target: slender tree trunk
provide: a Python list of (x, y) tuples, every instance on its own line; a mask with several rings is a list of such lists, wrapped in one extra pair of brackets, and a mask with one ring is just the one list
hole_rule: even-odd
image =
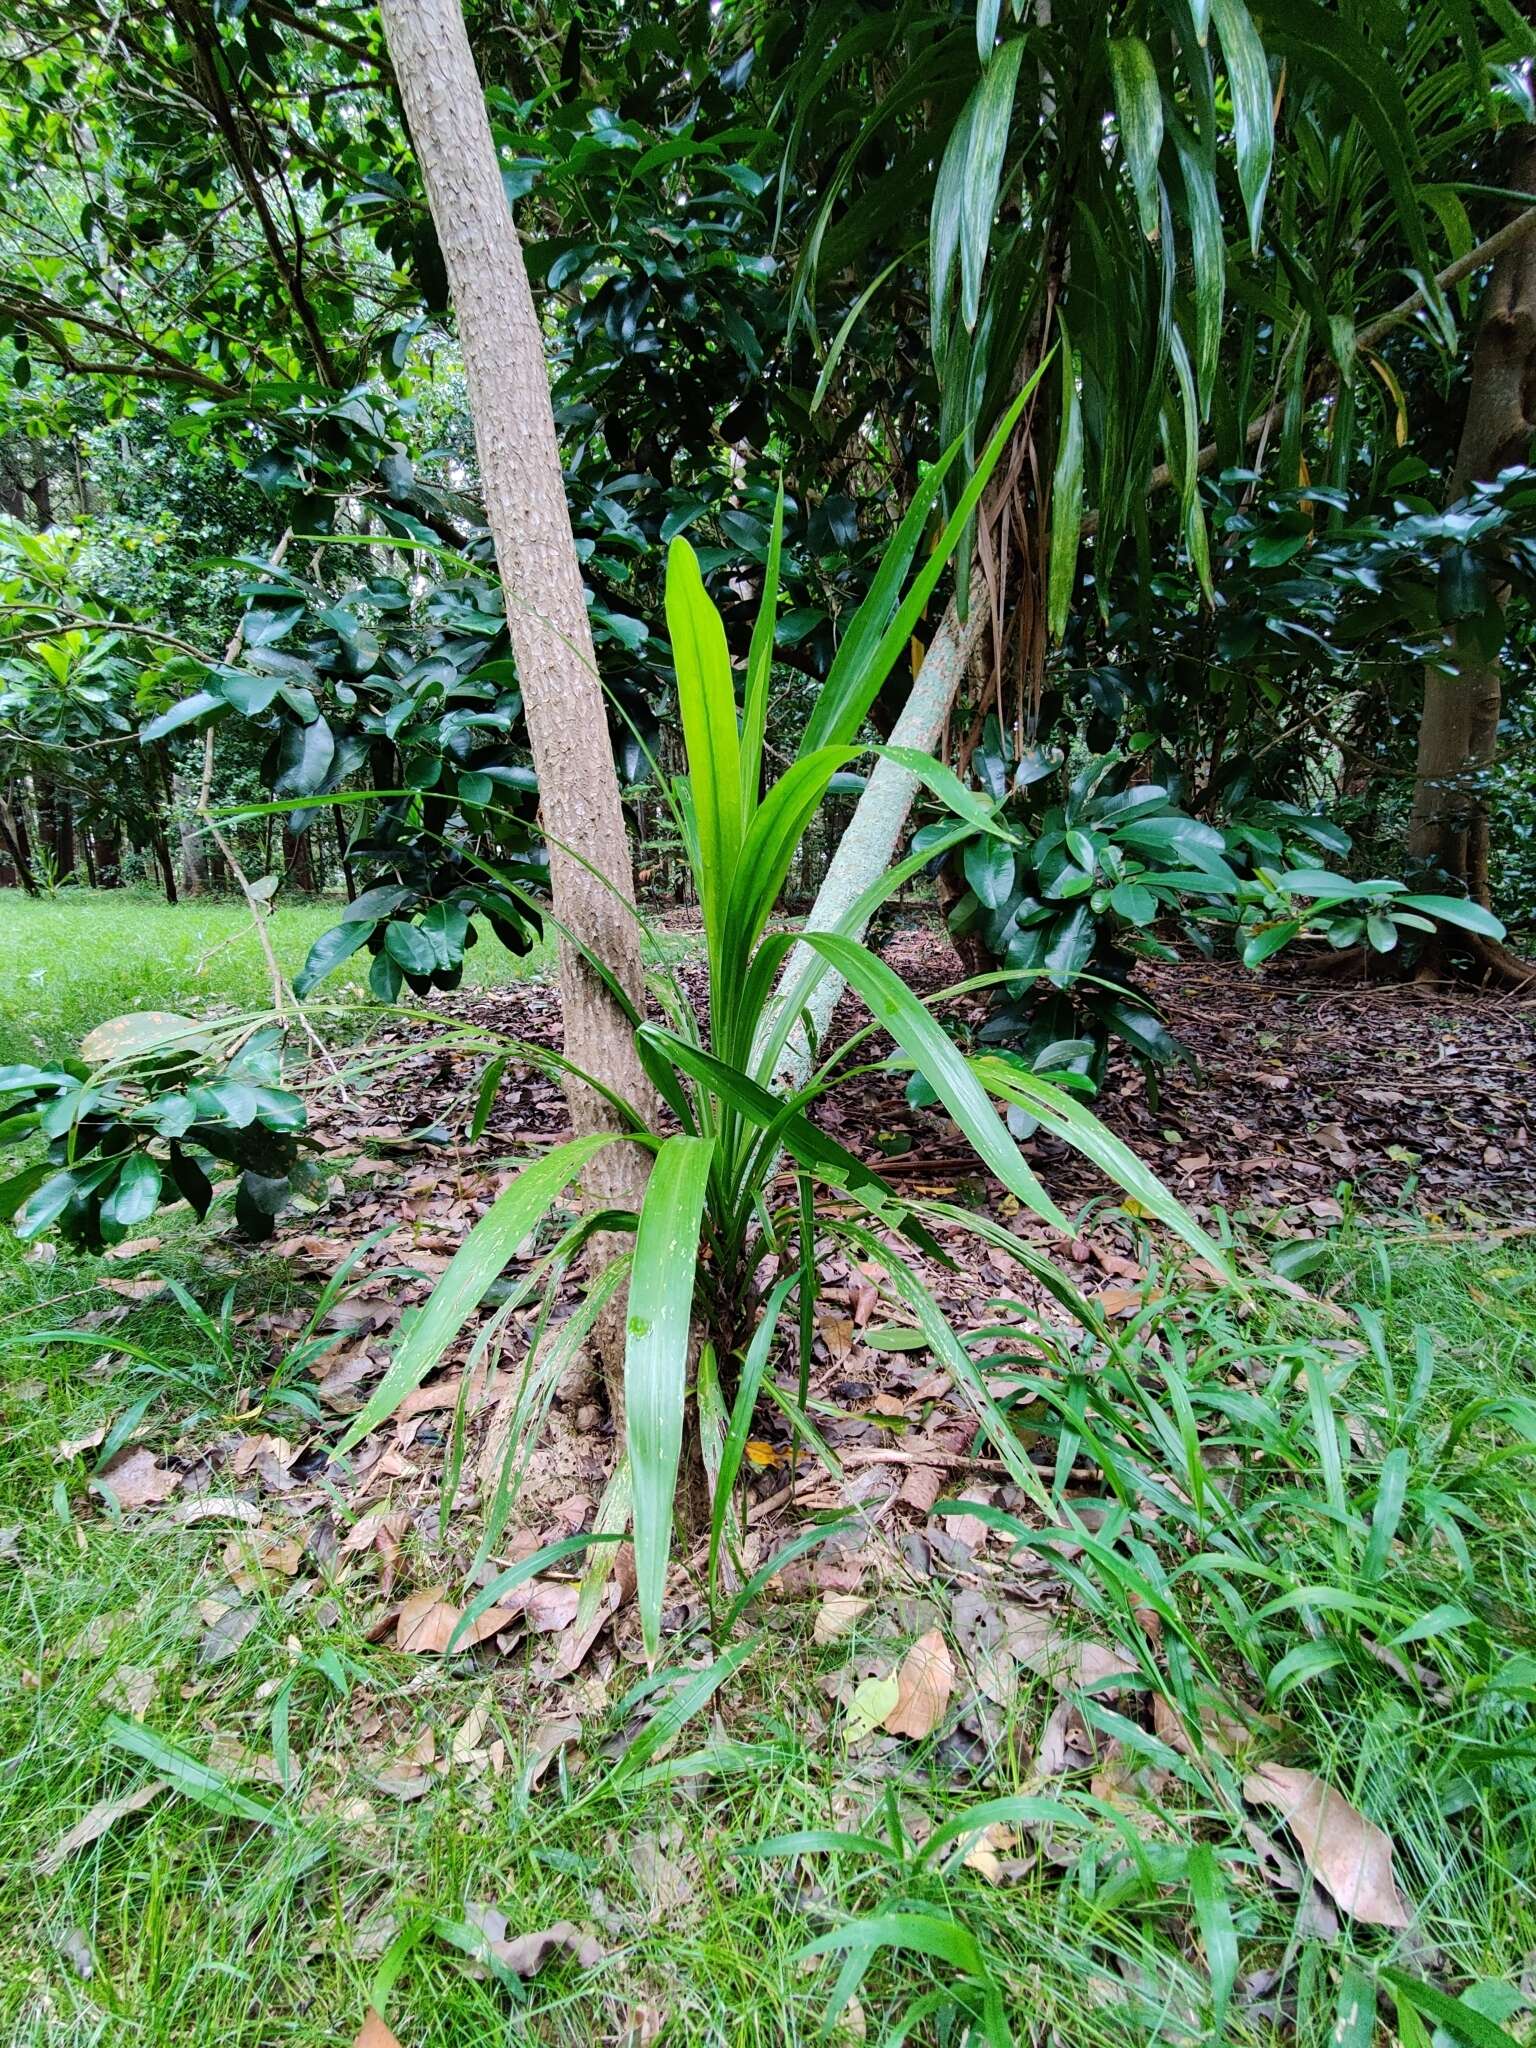
[(23, 805), (18, 800), (13, 788), (7, 787), (0, 805), (0, 834), (3, 838), (19, 884), (29, 896), (36, 897), (41, 893), (31, 866), (30, 852)]
[[(878, 760), (830, 863), (806, 923), (808, 929), (824, 932), (844, 930), (852, 937), (861, 937), (867, 918), (850, 927), (845, 922), (863, 892), (890, 866), (918, 786), (916, 778), (889, 758)], [(930, 752), (937, 746), (950, 708), (988, 619), (984, 582), (979, 573), (973, 579), (966, 621), (962, 622), (953, 601), (946, 609), (914, 680), (905, 705), (890, 734), (890, 745)], [(809, 1071), (812, 1045), (822, 1043), (843, 987), (842, 979), (825, 969), (805, 1007), (811, 1030), (799, 1026), (787, 1044), (777, 1077), (791, 1088), (799, 1088)], [(782, 985), (789, 986), (811, 958), (810, 949), (800, 945), (785, 966)]]
[(318, 890), (311, 829), (297, 835), (285, 834), (286, 860), (286, 877), (289, 887), (313, 895)]
[[(583, 957), (583, 949), (603, 962), (635, 1008), (643, 1007), (644, 983), (630, 854), (579, 566), (571, 533), (541, 332), (458, 0), (382, 0), (381, 19), (452, 292), (490, 529), (493, 533), (550, 851), (554, 913), (573, 936), (560, 949), (566, 1055), (646, 1113), (654, 1106), (624, 1009)], [(591, 1198), (606, 1205), (636, 1206), (649, 1160), (640, 1147), (606, 1146), (588, 1179)], [(595, 1091), (578, 1082), (568, 1085), (572, 1121), (579, 1133), (621, 1128), (614, 1112)], [(618, 1325), (610, 1326), (602, 1349), (611, 1393), (618, 1394)]]
[(357, 895), (355, 880), (349, 858), (349, 841), (347, 828), (344, 823), (341, 811), (337, 809), (332, 813), (338, 861), (342, 872), (346, 898), (349, 903), (355, 900)]
[(204, 894), (207, 887), (207, 869), (202, 838), (194, 815), (195, 791), (189, 790), (183, 777), (172, 775), (173, 808), (176, 821), (181, 871), (181, 892), (185, 897), (195, 898)]
[[(1474, 630), (1453, 627), (1442, 659), (1426, 667), (1409, 838), (1409, 854), (1419, 866), (1438, 868), (1464, 885), (1473, 898), (1489, 908), (1487, 782), (1495, 761), (1503, 678), (1501, 653), (1479, 645)], [(1536, 430), (1536, 236), (1528, 234), (1501, 250), (1489, 274), (1475, 343), (1464, 426), (1446, 499), (1453, 504), (1507, 467), (1526, 462)], [(1512, 189), (1536, 194), (1536, 140), (1522, 143), (1507, 180)], [(1482, 942), (1473, 947), (1481, 965), (1506, 979), (1530, 974), (1503, 949)]]

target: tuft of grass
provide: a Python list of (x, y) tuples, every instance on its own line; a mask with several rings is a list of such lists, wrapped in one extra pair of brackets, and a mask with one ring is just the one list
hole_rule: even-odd
[[(648, 1767), (606, 1776), (652, 1704), (627, 1702), (625, 1669), (580, 1695), (582, 1766), (527, 1786), (518, 1761), (548, 1701), (517, 1658), (407, 1659), (367, 1638), (378, 1603), (371, 1582), (317, 1562), (253, 1595), (257, 1625), (227, 1660), (207, 1662), (200, 1604), (228, 1589), (227, 1526), (114, 1522), (87, 1493), (90, 1461), (51, 1453), (151, 1394), (140, 1436), (159, 1450), (186, 1449), (189, 1408), (214, 1428), (197, 1330), (173, 1301), (134, 1303), (116, 1329), (162, 1368), (74, 1347), (0, 1349), (0, 1523), (15, 1530), (0, 1570), (0, 1816), (10, 1874), (0, 1912), (0, 2038), (33, 2048), (96, 2041), (317, 2048), (351, 2040), (372, 1997), (406, 2048), (469, 2048), (491, 2040), (634, 2041), (661, 2015), (669, 2045), (813, 2043), (848, 1957), (852, 1995), (829, 2037), (928, 2042), (1053, 2039), (1077, 2048), (1190, 2041), (1327, 2043), (1343, 2007), (1378, 1994), (1390, 2024), (1395, 1969), (1520, 2031), (1519, 1972), (1536, 1943), (1535, 1515), (1521, 1416), (1531, 1382), (1536, 1248), (1520, 1238), (1478, 1249), (1364, 1239), (1340, 1252), (1330, 1284), (1348, 1324), (1302, 1323), (1285, 1303), (1250, 1314), (1224, 1296), (1169, 1299), (1162, 1323), (1127, 1341), (1157, 1407), (1174, 1378), (1206, 1425), (1206, 1463), (1247, 1528), (1207, 1504), (1199, 1543), (1147, 1492), (1177, 1480), (1180, 1439), (1131, 1402), (1079, 1407), (1133, 1505), (1120, 1536), (1076, 1558), (1078, 1628), (1141, 1653), (1135, 1589), (1148, 1575), (1220, 1683), (1263, 1711), (1255, 1751), (1317, 1770), (1392, 1834), (1412, 1929), (1320, 1928), (1312, 1907), (1265, 1884), (1219, 1757), (1122, 1784), (1033, 1779), (1032, 1761), (1054, 1694), (1030, 1678), (1000, 1715), (984, 1758), (963, 1742), (848, 1750), (827, 1692), (853, 1657), (889, 1658), (947, 1606), (944, 1581), (882, 1587), (852, 1640), (818, 1646), (798, 1601), (764, 1607), (742, 1669), (678, 1735), (679, 1778)], [(275, 1698), (286, 1685), (291, 1784), (232, 1780), (276, 1817), (257, 1821), (174, 1787), (53, 1870), (37, 1861), (93, 1806), (166, 1772), (121, 1746), (125, 1679), (153, 1673), (143, 1728), (200, 1765), (242, 1746), (270, 1757)], [(1001, 1885), (926, 1844), (993, 1799), (1058, 1801), (1062, 1816)], [(99, 1304), (92, 1261), (22, 1262), (10, 1248), (0, 1262), (0, 1336), (60, 1325)], [(558, 1956), (527, 1984), (507, 1984), (476, 1959), (468, 1906), (496, 1907), (513, 1935), (569, 1919), (597, 1936), (601, 1962)], [(481, 1703), (510, 1760), (503, 1775), (452, 1770), (417, 1800), (380, 1790), (381, 1770), (431, 1730), (439, 1756)], [(1382, 1581), (1361, 1576), (1384, 1461), (1399, 1448), (1411, 1456), (1410, 1510)], [(1404, 1681), (1361, 1646), (1457, 1606), (1401, 1652), (1433, 1678)], [(1200, 1557), (1221, 1557), (1250, 1614), (1288, 1589), (1314, 1593), (1240, 1628)], [(240, 1311), (287, 1300), (278, 1262), (253, 1259), (238, 1270)], [(1093, 1712), (1131, 1720), (1162, 1658)], [(418, 1529), (408, 1560), (410, 1583), (429, 1583), (444, 1563)], [(211, 1307), (221, 1286), (187, 1245), (179, 1275)], [(1340, 1659), (1288, 1676), (1282, 1660), (1303, 1643), (1339, 1648)], [(1391, 1608), (1364, 1618), (1321, 1597), (1328, 1588)], [(1278, 1574), (1254, 1589), (1236, 1567), (1251, 1553)], [(826, 1846), (754, 1853), (808, 1832)], [(1317, 1453), (1332, 1419), (1339, 1471)], [(233, 1366), (243, 1386), (261, 1381), (255, 1359)]]

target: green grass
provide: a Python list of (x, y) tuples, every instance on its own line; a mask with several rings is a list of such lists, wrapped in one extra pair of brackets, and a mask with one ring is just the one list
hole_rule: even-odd
[[(10, 1873), (0, 1924), (0, 2038), (18, 2044), (332, 2044), (353, 2038), (391, 1936), (419, 1934), (385, 2000), (404, 2048), (621, 2040), (633, 2014), (666, 2012), (669, 2044), (808, 2043), (817, 2038), (833, 1966), (796, 1962), (800, 1944), (859, 1915), (934, 1916), (973, 1935), (1012, 2015), (1015, 2036), (1096, 2048), (1132, 2041), (1329, 2042), (1351, 1957), (1449, 1986), (1515, 1978), (1536, 1941), (1533, 1743), (1536, 1523), (1519, 1409), (1531, 1386), (1536, 1250), (1514, 1238), (1491, 1249), (1364, 1244), (1341, 1255), (1334, 1292), (1379, 1314), (1383, 1346), (1329, 1352), (1350, 1514), (1368, 1529), (1374, 1475), (1392, 1440), (1417, 1445), (1416, 1477), (1456, 1504), (1472, 1574), (1446, 1543), (1409, 1527), (1372, 1631), (1459, 1605), (1467, 1614), (1403, 1650), (1447, 1688), (1445, 1698), (1396, 1677), (1359, 1648), (1363, 1627), (1316, 1602), (1263, 1625), (1257, 1667), (1167, 1546), (1173, 1601), (1227, 1681), (1255, 1699), (1255, 1674), (1297, 1641), (1337, 1641), (1345, 1659), (1273, 1700), (1258, 1753), (1315, 1767), (1394, 1834), (1401, 1885), (1420, 1913), (1410, 1935), (1356, 1927), (1324, 1940), (1262, 1883), (1215, 1769), (1193, 1785), (1154, 1777), (1109, 1791), (1123, 1818), (1082, 1805), (1082, 1782), (1031, 1787), (1029, 1763), (1051, 1695), (1030, 1682), (1001, 1719), (987, 1783), (971, 1782), (965, 1748), (848, 1755), (822, 1685), (855, 1653), (883, 1661), (948, 1608), (943, 1581), (882, 1587), (853, 1644), (815, 1647), (798, 1603), (766, 1606), (745, 1668), (681, 1737), (683, 1751), (707, 1741), (714, 1711), (733, 1740), (760, 1746), (746, 1768), (603, 1792), (598, 1780), (638, 1721), (623, 1711), (629, 1668), (582, 1704), (584, 1769), (526, 1791), (515, 1761), (544, 1702), (515, 1660), (413, 1660), (366, 1641), (374, 1581), (315, 1567), (259, 1596), (259, 1624), (227, 1663), (202, 1661), (199, 1604), (228, 1587), (228, 1524), (116, 1526), (86, 1489), (93, 1455), (57, 1462), (51, 1450), (153, 1394), (142, 1439), (166, 1451), (241, 1429), (282, 1428), (281, 1411), (252, 1417), (272, 1362), (254, 1337), (232, 1383), (173, 1304), (134, 1304), (117, 1330), (159, 1363), (109, 1362), (95, 1347), (0, 1350), (0, 1521), (19, 1530), (0, 1576), (0, 1819)], [(1276, 1427), (1248, 1427), (1259, 1525), (1288, 1583), (1361, 1591), (1357, 1554), (1335, 1552), (1312, 1435), (1319, 1413), (1286, 1377), (1320, 1354), (1289, 1320), (1240, 1318), (1220, 1299), (1198, 1310), (1180, 1372), (1197, 1400), (1246, 1376)], [(217, 1735), (270, 1755), (274, 1688), (292, 1671), (293, 1790), (247, 1785), (280, 1819), (257, 1826), (170, 1792), (47, 1875), (34, 1861), (96, 1802), (148, 1780), (152, 1767), (110, 1746), (122, 1669), (154, 1673), (145, 1727), (200, 1761)], [(980, 1799), (1037, 1790), (1076, 1802), (1090, 1820), (1005, 1887), (917, 1866), (910, 1842)], [(470, 1901), (500, 1908), (515, 1934), (567, 1919), (595, 1929), (605, 1957), (594, 1969), (557, 1958), (518, 1995), (477, 1975), (448, 1937)], [(486, 1692), (512, 1763), (503, 1777), (449, 1778), (420, 1802), (390, 1799), (372, 1783), (384, 1760), (432, 1728), (440, 1755)], [(1283, 1969), (1293, 2032), (1241, 1991), (1217, 2024), (1187, 1858), (1194, 1841), (1213, 1849), (1244, 1972)], [(10, 1250), (0, 1277), (0, 1337), (69, 1323), (104, 1302), (93, 1262), (22, 1263)], [(957, 1976), (943, 1964), (882, 1953), (859, 1991), (871, 2041)], [(752, 1858), (751, 1845), (800, 1829), (889, 1831), (892, 1799), (908, 1839), (902, 1854)], [(465, 1553), (465, 1531), (436, 1556), (434, 1517), (407, 1542), (406, 1583), (446, 1578)], [(1088, 1574), (1086, 1628), (1133, 1645), (1137, 1634), (1111, 1581)], [(689, 1892), (654, 1917), (637, 1869), (656, 1837)], [(275, 1261), (235, 1265), (244, 1310), (284, 1303), (293, 1283)], [(171, 1256), (205, 1302), (230, 1254), (187, 1237)], [(344, 1699), (314, 1664), (323, 1652), (342, 1660)], [(1449, 1450), (1445, 1432), (1471, 1401), (1484, 1405)], [(85, 1980), (59, 1950), (66, 1940), (93, 1959)], [(118, 1616), (104, 1637), (70, 1654), (101, 1615)], [(1400, 1418), (1417, 1373), (1422, 1384), (1411, 1424)], [(920, 2012), (913, 2040), (945, 2038)]]
[[(199, 1015), (211, 1009), (252, 1010), (270, 1005), (270, 986), (261, 950), (244, 905), (204, 898), (172, 907), (134, 892), (70, 890), (36, 901), (15, 890), (0, 890), (0, 1063), (34, 1062), (74, 1051), (84, 1034), (101, 1021), (144, 1006)], [(279, 963), (290, 978), (302, 963), (312, 942), (338, 918), (339, 901), (279, 903), (270, 924)], [(468, 955), (464, 985), (471, 988), (496, 986), (548, 970), (553, 950), (543, 945), (519, 960), (486, 931)], [(361, 970), (342, 968), (317, 991), (317, 1001), (362, 994), (368, 955)]]
[[(668, 2048), (814, 2043), (842, 1956), (802, 1958), (814, 1938), (864, 1938), (871, 1961), (856, 1988), (868, 2040), (954, 2044), (994, 1990), (1016, 2040), (1085, 2048), (1203, 2041), (1367, 2048), (1371, 2029), (1334, 2030), (1378, 1988), (1385, 2036), (1421, 2048), (1433, 2030), (1398, 2018), (1384, 1969), (1473, 2000), (1522, 2040), (1530, 2018), (1511, 2002), (1536, 1939), (1536, 1237), (1432, 1239), (1355, 1224), (1316, 1284), (1332, 1310), (1178, 1290), (1122, 1332), (1121, 1359), (1019, 1356), (1021, 1417), (1037, 1438), (1058, 1438), (1069, 1503), (1098, 1533), (1055, 1561), (1076, 1588), (1075, 1624), (1139, 1666), (1117, 1700), (1080, 1702), (1128, 1746), (1119, 1776), (1034, 1779), (1032, 1762), (1055, 1695), (1033, 1677), (976, 1732), (848, 1750), (841, 1731), (852, 1678), (889, 1667), (926, 1628), (956, 1629), (944, 1564), (863, 1586), (872, 1603), (848, 1641), (816, 1645), (810, 1605), (791, 1597), (759, 1605), (744, 1666), (679, 1735), (678, 1753), (709, 1751), (681, 1781), (607, 1778), (651, 1712), (627, 1663), (577, 1695), (537, 1684), (521, 1655), (412, 1659), (368, 1635), (383, 1604), (374, 1563), (341, 1562), (313, 1517), (299, 1573), (250, 1594), (256, 1626), (226, 1661), (204, 1657), (205, 1603), (231, 1592), (228, 1520), (114, 1519), (89, 1483), (101, 1449), (55, 1454), (103, 1425), (178, 1460), (253, 1431), (300, 1432), (262, 1315), (309, 1310), (315, 1290), (283, 1263), (169, 1216), (153, 1264), (211, 1307), (235, 1285), (230, 1357), (166, 1295), (126, 1304), (99, 1283), (139, 1269), (0, 1242), (0, 2036), (19, 2048), (346, 2047), (376, 1996), (404, 2048), (641, 2041), (645, 2016), (666, 2015)], [(71, 893), (38, 905), (1, 897), (0, 1056), (63, 1051), (100, 1018), (135, 1007), (259, 1006), (265, 982), (240, 909)], [(1261, 1879), (1241, 1780), (1260, 1758), (1313, 1769), (1392, 1835), (1412, 1928), (1321, 1927), (1310, 1907)], [(113, 1736), (134, 1685), (149, 1738), (201, 1766), (227, 1742), (270, 1757), (278, 1698), (288, 1699), (293, 1782), (237, 1785), (271, 1816), (232, 1815), (225, 1788), (172, 1789), (51, 1870), (39, 1861), (94, 1806), (167, 1773)], [(1042, 1795), (1066, 1813), (1004, 1885), (922, 1858), (924, 1837), (985, 1800)], [(469, 1904), (498, 1908), (513, 1935), (569, 1920), (594, 1933), (604, 1954), (592, 1968), (561, 1955), (522, 1988), (480, 1973), (460, 1945)], [(439, 1757), (480, 1704), (508, 1759), (504, 1773), (451, 1771), (420, 1800), (381, 1790), (379, 1771), (431, 1730)], [(1256, 1717), (1247, 1751), (1157, 1749), (1149, 1694), (1185, 1718), (1204, 1685)], [(400, 1560), (402, 1588), (455, 1582), (479, 1534), (471, 1512), (439, 1543), (431, 1486)], [(580, 1767), (528, 1786), (520, 1759), (550, 1711), (580, 1713)], [(277, 942), (291, 968), (331, 912), (306, 905), (278, 913)], [(643, 1873), (657, 1852), (685, 1882), (657, 1911)], [(807, 1830), (834, 1847), (760, 1857), (758, 1844)], [(1404, 1501), (1392, 1544), (1371, 1563), (1395, 1475)], [(490, 940), (469, 963), (490, 979), (513, 968)], [(696, 1668), (710, 1653), (698, 1635), (668, 1654)], [(1151, 1604), (1165, 1616), (1155, 1652), (1141, 1620)], [(63, 1328), (89, 1341), (44, 1345), (36, 1333)], [(955, 1707), (973, 1697), (962, 1655)], [(357, 1511), (341, 1490), (334, 1533)]]

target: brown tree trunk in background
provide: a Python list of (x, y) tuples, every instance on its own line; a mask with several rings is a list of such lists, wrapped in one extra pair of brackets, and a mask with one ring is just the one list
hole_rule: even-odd
[(317, 890), (312, 832), (307, 830), (296, 836), (285, 833), (286, 881), (289, 887), (313, 895)]
[[(574, 550), (540, 328), (458, 0), (381, 0), (382, 23), (451, 288), (488, 517), (497, 555), (550, 851), (554, 911), (579, 944), (561, 940), (565, 1055), (648, 1114), (654, 1105), (624, 1009), (583, 957), (582, 947), (602, 961), (635, 1008), (643, 1008), (644, 983), (630, 854), (578, 560)], [(605, 1206), (635, 1207), (643, 1191), (649, 1156), (638, 1146), (606, 1146), (588, 1177), (588, 1195)], [(574, 1081), (566, 1085), (573, 1123), (580, 1134), (622, 1128), (613, 1110), (594, 1090)], [(614, 1321), (601, 1344), (611, 1396), (619, 1395), (621, 1319)]]
[[(1495, 761), (1502, 692), (1502, 657), (1479, 649), (1472, 631), (1452, 628), (1443, 660), (1426, 668), (1408, 852), (1418, 866), (1442, 869), (1487, 908), (1489, 904), (1487, 782)], [(1466, 415), (1446, 502), (1456, 503), (1478, 483), (1492, 481), (1504, 468), (1526, 462), (1536, 428), (1536, 236), (1528, 234), (1497, 256), (1486, 287), (1474, 349)], [(1505, 980), (1524, 983), (1533, 971), (1495, 943), (1457, 936), (1457, 947), (1472, 950), (1480, 966)], [(1507, 181), (1512, 189), (1536, 194), (1536, 140), (1523, 141)]]
[(0, 832), (19, 884), (30, 897), (40, 896), (40, 889), (33, 872), (24, 811), (13, 787), (7, 786), (0, 804)]
[(75, 829), (72, 809), (66, 798), (59, 795), (56, 799), (54, 843), (58, 877), (61, 881), (73, 875), (76, 861)]
[(152, 832), (154, 854), (160, 871), (165, 898), (168, 905), (174, 906), (179, 902), (175, 868), (168, 839), (162, 823), (157, 819)]

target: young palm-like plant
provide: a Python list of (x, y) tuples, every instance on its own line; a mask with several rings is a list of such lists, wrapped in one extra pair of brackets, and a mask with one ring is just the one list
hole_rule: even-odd
[[(990, 1219), (907, 1199), (815, 1124), (807, 1112), (846, 1072), (847, 1047), (795, 1094), (775, 1094), (771, 1077), (818, 976), (830, 966), (850, 984), (941, 1100), (984, 1164), (1024, 1206), (1065, 1231), (1068, 1226), (994, 1111), (988, 1092), (1027, 1106), (1039, 1124), (1073, 1144), (1218, 1267), (1223, 1253), (1129, 1151), (1059, 1086), (992, 1061), (968, 1062), (922, 1003), (878, 957), (843, 932), (805, 933), (812, 960), (786, 991), (775, 987), (794, 936), (767, 928), (796, 849), (836, 773), (866, 750), (857, 737), (878, 687), (902, 651), (1018, 413), (1013, 409), (903, 598), (900, 594), (954, 452), (934, 467), (917, 496), (817, 698), (791, 766), (765, 791), (760, 787), (777, 589), (777, 531), (740, 706), (722, 624), (688, 543), (675, 539), (668, 560), (667, 603), (688, 772), (668, 792), (702, 908), (709, 977), (708, 1019), (698, 1018), (678, 987), (661, 990), (667, 1023), (632, 1018), (641, 1059), (678, 1129), (663, 1133), (627, 1109), (632, 1135), (654, 1154), (639, 1214), (587, 1219), (563, 1240), (558, 1255), (597, 1227), (630, 1232), (624, 1389), (627, 1468), (613, 1498), (630, 1500), (643, 1640), (655, 1659), (685, 1430), (696, 1414), (715, 1491), (713, 1557), (751, 1413), (781, 1310), (793, 1286), (800, 1288), (801, 1396), (791, 1418), (810, 1441), (803, 1399), (819, 1240), (832, 1239), (882, 1266), (929, 1343), (971, 1398), (1017, 1482), (1039, 1496), (1039, 1481), (968, 1354), (910, 1263), (913, 1243), (938, 1253), (927, 1222), (964, 1223), (1014, 1256), (1073, 1314), (1093, 1324), (1094, 1312), (1051, 1265)], [(520, 1172), (466, 1239), (377, 1391), (341, 1441), (343, 1451), (380, 1423), (441, 1356), (518, 1246), (574, 1184), (607, 1137), (594, 1135), (559, 1146)], [(955, 814), (955, 838), (982, 828), (1009, 836), (988, 805), (927, 755), (902, 759)], [(792, 1271), (760, 1310), (751, 1278), (770, 1253)], [(729, 1420), (717, 1363), (745, 1351)], [(882, 878), (882, 898), (933, 854), (931, 844)], [(591, 1326), (591, 1297), (561, 1331)], [(608, 1267), (592, 1291), (610, 1293), (624, 1275)], [(847, 919), (854, 929), (873, 905), (862, 902)], [(689, 1399), (695, 1367), (701, 1400)]]

